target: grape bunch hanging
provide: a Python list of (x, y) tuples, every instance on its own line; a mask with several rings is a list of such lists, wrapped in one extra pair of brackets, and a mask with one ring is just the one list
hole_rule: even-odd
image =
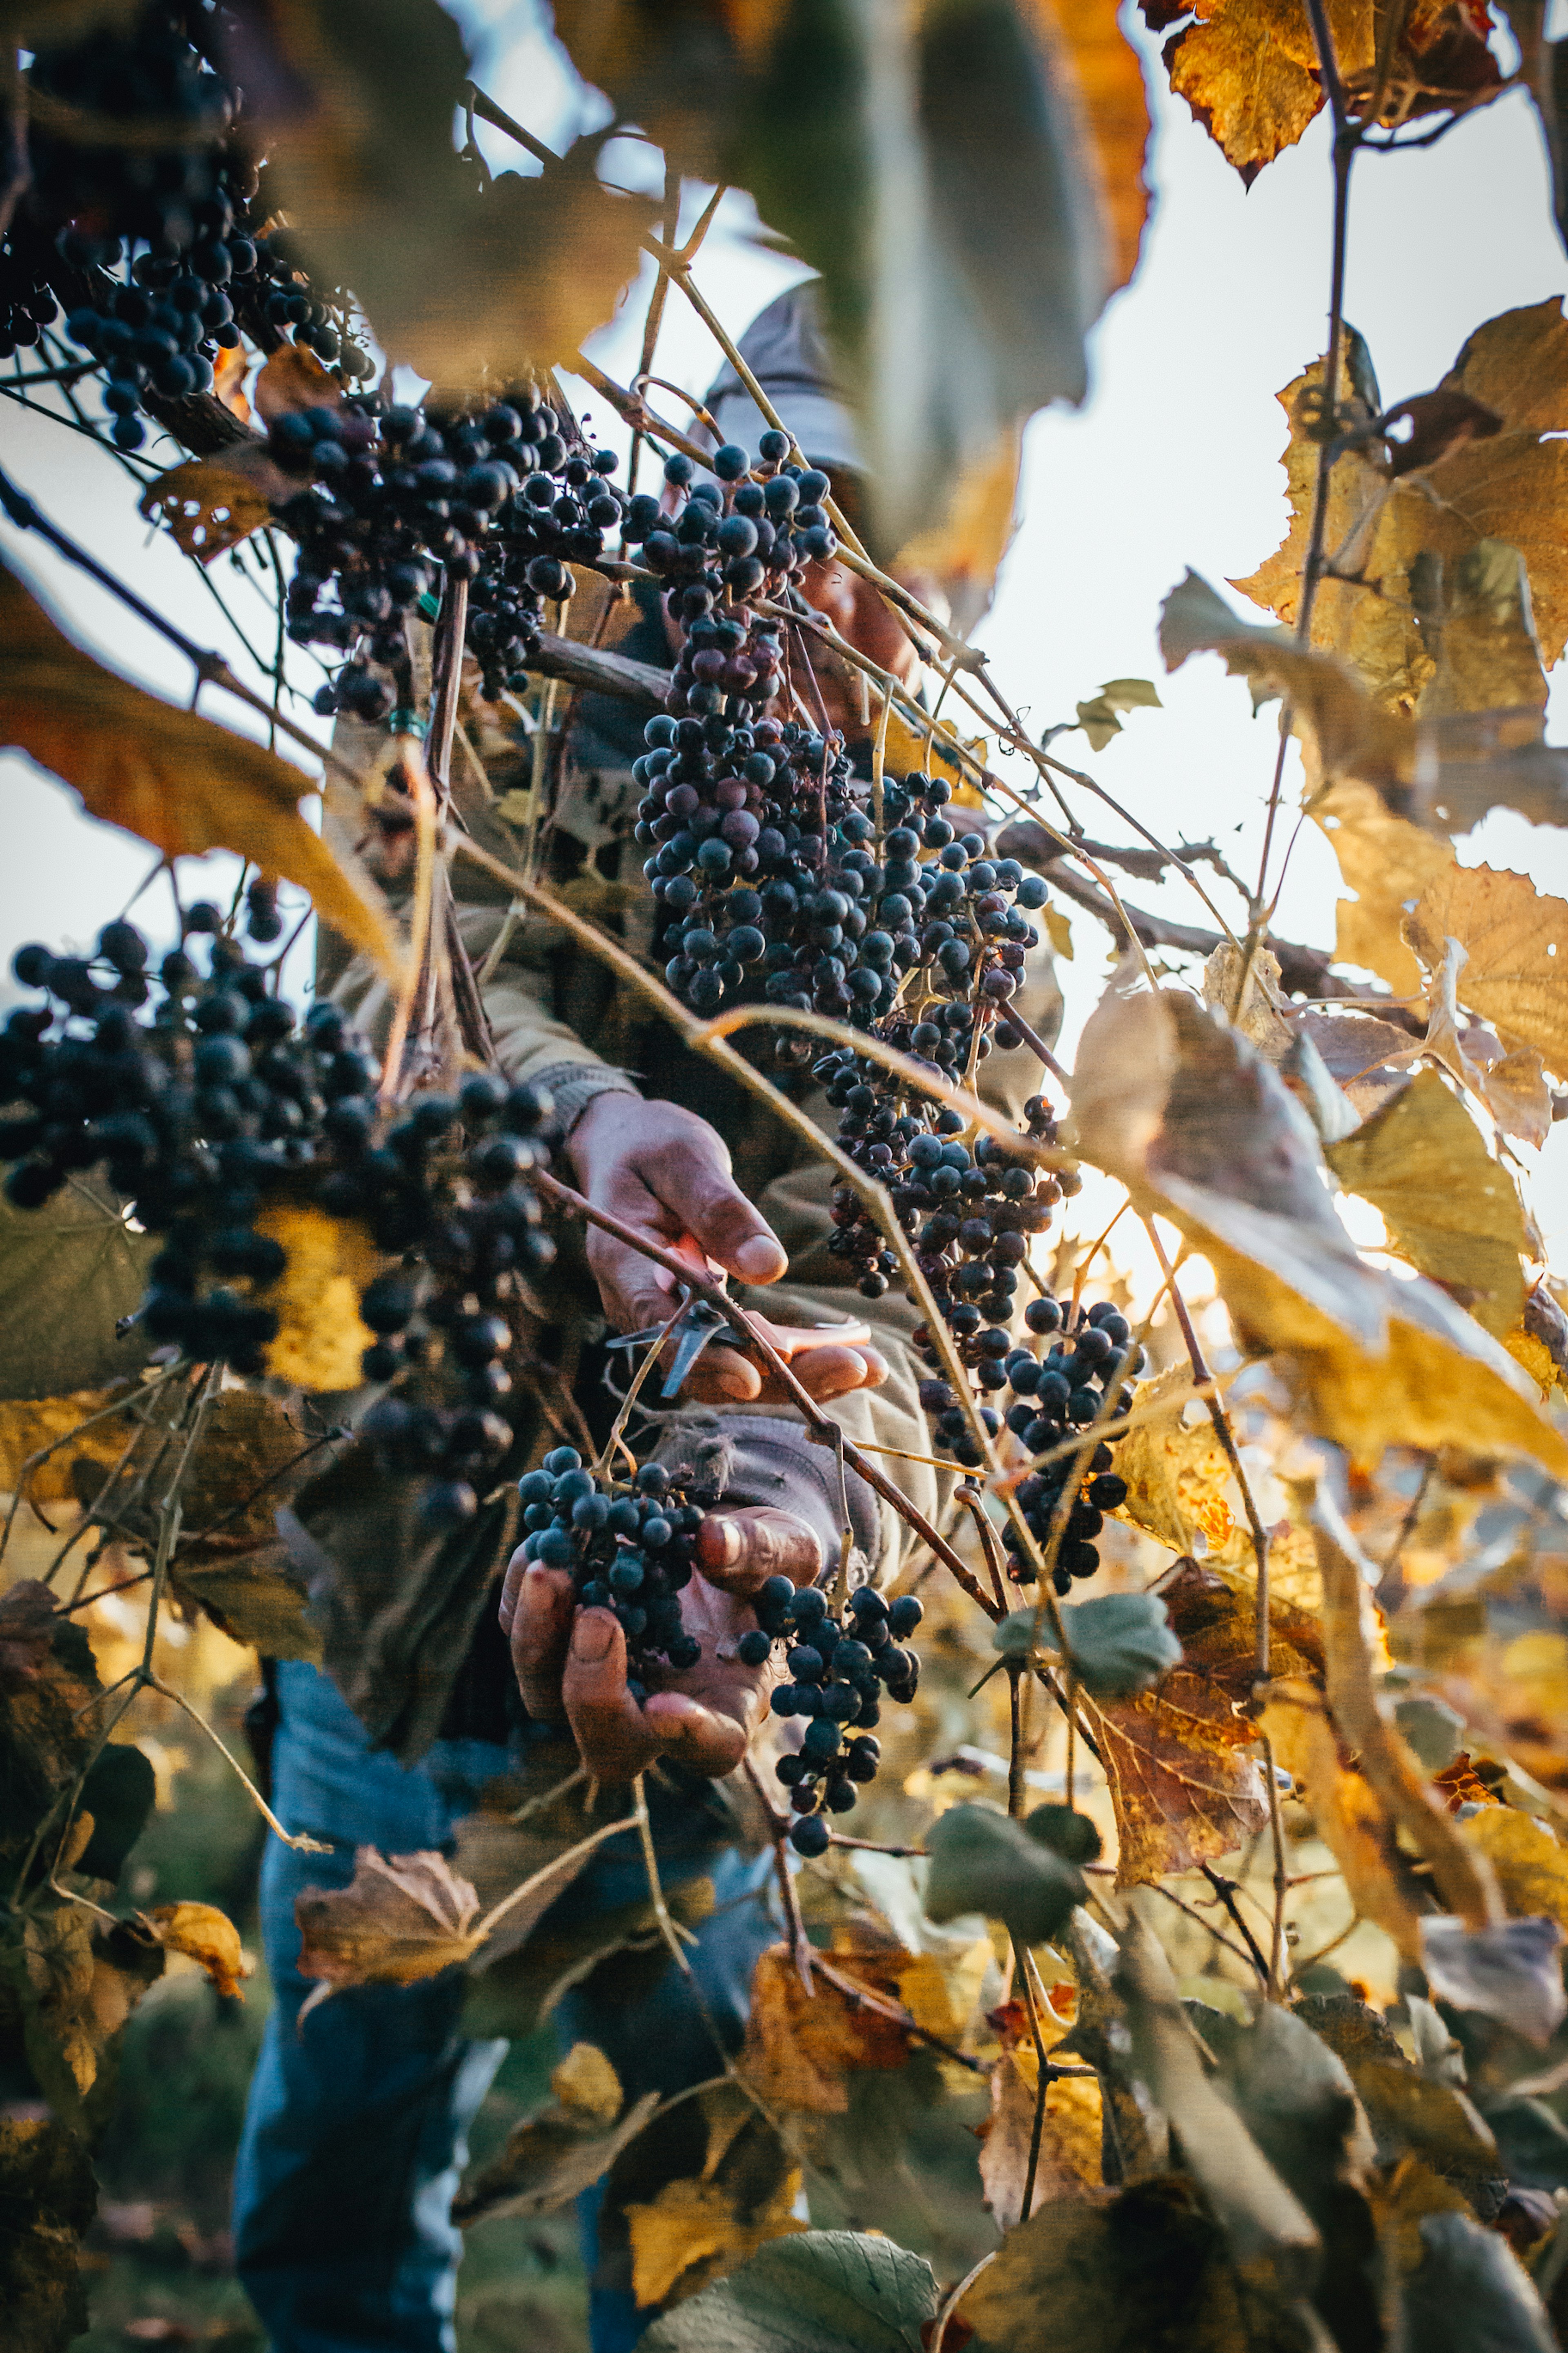
[[(421, 1470), (423, 1510), (436, 1525), (465, 1520), (513, 1442), (505, 1411), (514, 1278), (548, 1265), (554, 1252), (528, 1176), (543, 1155), (538, 1137), (551, 1108), (534, 1091), (474, 1073), (455, 1098), (426, 1092), (391, 1116), (378, 1107), (379, 1063), (331, 1003), (315, 1006), (300, 1024), (267, 966), (250, 963), (210, 905), (185, 913), (183, 943), (151, 973), (147, 940), (125, 920), (106, 925), (89, 959), (25, 945), (13, 961), (17, 980), (50, 1001), (13, 1011), (0, 1035), (0, 1099), (15, 1107), (0, 1124), (0, 1159), (12, 1162), (4, 1189), (16, 1208), (41, 1208), (74, 1174), (100, 1165), (144, 1228), (161, 1238), (138, 1322), (152, 1344), (252, 1377), (264, 1373), (280, 1320), (269, 1295), (288, 1261), (269, 1212), (307, 1207), (363, 1222), (376, 1250), (405, 1261), (366, 1285), (360, 1312), (376, 1337), (363, 1357), (363, 1377), (380, 1383), (411, 1372), (415, 1395), (384, 1397), (371, 1410), (365, 1430), (395, 1464)], [(276, 902), (268, 885), (250, 887), (251, 934), (277, 936)], [(195, 957), (205, 939), (206, 971)]]
[(538, 653), (544, 603), (572, 595), (571, 563), (595, 563), (623, 514), (623, 501), (609, 481), (616, 455), (566, 438), (556, 412), (525, 382), (487, 406), (419, 410), (365, 393), (280, 416), (269, 430), (269, 453), (301, 486), (275, 510), (300, 548), (287, 597), (289, 637), (352, 655), (316, 699), (317, 709), (377, 721), (411, 696), (404, 617), (416, 607), (433, 616), (442, 580), (471, 582), (467, 642), (481, 670), (481, 693), (489, 700), (527, 685), (526, 667)]
[(765, 1581), (753, 1602), (759, 1628), (742, 1636), (736, 1649), (742, 1662), (753, 1669), (765, 1665), (778, 1642), (784, 1642), (786, 1678), (774, 1686), (769, 1704), (775, 1717), (804, 1720), (800, 1746), (780, 1757), (774, 1768), (795, 1816), (789, 1833), (793, 1846), (806, 1858), (822, 1854), (831, 1842), (826, 1815), (847, 1812), (857, 1804), (858, 1789), (875, 1779), (881, 1748), (875, 1736), (883, 1694), (902, 1704), (912, 1702), (919, 1683), (919, 1659), (902, 1645), (922, 1621), (922, 1604), (911, 1594), (889, 1601), (872, 1585), (855, 1587), (838, 1608), (820, 1587), (798, 1588), (779, 1575)]
[(243, 329), (266, 349), (289, 337), (351, 378), (369, 375), (373, 363), (349, 332), (347, 304), (308, 285), (286, 229), (267, 228), (256, 167), (245, 146), (239, 93), (216, 57), (191, 37), (219, 29), (217, 17), (153, 1), (122, 27), (96, 25), (85, 40), (41, 43), (28, 76), (38, 100), (110, 126), (111, 144), (51, 132), (43, 105), (27, 129), (30, 178), (0, 252), (0, 357), (34, 345), (65, 309), (68, 333), (100, 365), (114, 444), (130, 452), (144, 443), (146, 405), (209, 391), (218, 354), (239, 344)]
[(644, 1462), (629, 1485), (613, 1486), (584, 1464), (577, 1450), (562, 1445), (521, 1479), (525, 1560), (572, 1573), (575, 1606), (612, 1609), (626, 1636), (630, 1695), (641, 1705), (660, 1667), (680, 1672), (695, 1666), (702, 1653), (700, 1641), (684, 1630), (679, 1596), (692, 1577), (696, 1536), (703, 1516), (702, 1504), (658, 1461)]

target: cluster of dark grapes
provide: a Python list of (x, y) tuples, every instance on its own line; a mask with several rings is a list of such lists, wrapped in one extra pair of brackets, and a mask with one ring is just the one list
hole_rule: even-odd
[(323, 713), (342, 708), (369, 722), (385, 716), (401, 691), (407, 662), (403, 616), (435, 592), (443, 576), (471, 582), (468, 643), (479, 663), (486, 698), (525, 684), (526, 665), (537, 653), (544, 602), (572, 594), (571, 562), (595, 562), (623, 513), (622, 501), (607, 479), (617, 462), (614, 452), (569, 446), (556, 414), (526, 383), (486, 406), (441, 415), (361, 395), (278, 417), (269, 433), (270, 454), (302, 484), (276, 512), (300, 546), (286, 607), (289, 636), (355, 654), (315, 699)]
[[(30, 83), (40, 100), (27, 134), (30, 179), (0, 257), (0, 356), (34, 344), (65, 302), (68, 332), (105, 372), (104, 397), (116, 446), (133, 451), (146, 438), (139, 413), (151, 398), (174, 399), (209, 390), (218, 351), (239, 343), (242, 323), (270, 343), (289, 334), (352, 376), (371, 373), (370, 356), (344, 336), (342, 303), (326, 303), (304, 281), (286, 230), (258, 234), (257, 171), (235, 129), (239, 93), (193, 41), (193, 12), (153, 0), (122, 29), (95, 26), (86, 40), (43, 46), (31, 65)], [(49, 105), (112, 125), (116, 138), (104, 143), (49, 130)], [(168, 142), (152, 146), (135, 133), (155, 122)]]
[[(528, 1176), (542, 1153), (536, 1138), (551, 1107), (534, 1092), (476, 1072), (455, 1098), (426, 1092), (386, 1125), (375, 1102), (380, 1066), (331, 1004), (315, 1006), (300, 1026), (265, 967), (248, 963), (213, 907), (187, 912), (184, 944), (163, 958), (153, 981), (143, 935), (124, 920), (105, 926), (94, 957), (57, 956), (40, 945), (23, 946), (13, 962), (16, 977), (54, 1002), (12, 1012), (0, 1037), (0, 1099), (18, 1107), (0, 1124), (6, 1197), (20, 1209), (41, 1208), (73, 1174), (100, 1165), (143, 1226), (162, 1238), (138, 1320), (149, 1341), (253, 1377), (263, 1372), (279, 1319), (265, 1294), (286, 1269), (285, 1247), (258, 1222), (269, 1207), (312, 1205), (335, 1217), (363, 1219), (380, 1252), (404, 1254), (406, 1264), (369, 1282), (361, 1311), (377, 1338), (363, 1358), (365, 1379), (388, 1382), (406, 1368), (440, 1367), (430, 1398), (380, 1399), (367, 1433), (399, 1457), (428, 1467), (424, 1509), (436, 1523), (461, 1520), (477, 1507), (474, 1481), (503, 1458), (513, 1433), (496, 1409), (510, 1394), (510, 1327), (500, 1312), (512, 1275), (546, 1265), (554, 1252)], [(265, 883), (249, 893), (251, 935), (276, 936), (276, 896)], [(205, 934), (211, 942), (205, 975), (189, 952)]]
[(779, 1717), (805, 1719), (800, 1749), (780, 1758), (775, 1769), (796, 1817), (789, 1835), (797, 1852), (808, 1857), (824, 1853), (831, 1841), (824, 1813), (846, 1813), (857, 1804), (858, 1788), (874, 1780), (881, 1752), (873, 1729), (879, 1721), (881, 1695), (905, 1704), (913, 1700), (919, 1682), (919, 1657), (901, 1646), (922, 1620), (922, 1604), (911, 1595), (888, 1601), (873, 1586), (856, 1587), (837, 1614), (821, 1587), (798, 1588), (779, 1575), (765, 1582), (753, 1601), (759, 1628), (742, 1636), (736, 1649), (744, 1665), (762, 1667), (778, 1641), (789, 1643), (784, 1662), (789, 1676), (772, 1692), (771, 1711)]
[[(1010, 1352), (1001, 1366), (1015, 1400), (1006, 1412), (1006, 1424), (1030, 1455), (1047, 1454), (1102, 1417), (1124, 1414), (1132, 1400), (1129, 1383), (1145, 1365), (1145, 1351), (1132, 1343), (1130, 1324), (1111, 1303), (1102, 1302), (1080, 1311), (1070, 1324), (1058, 1300), (1045, 1296), (1031, 1303), (1024, 1321), (1037, 1336), (1056, 1335), (1043, 1358), (1022, 1347)], [(1030, 1532), (1043, 1544), (1068, 1482), (1078, 1483), (1052, 1576), (1058, 1595), (1068, 1593), (1074, 1580), (1090, 1577), (1100, 1566), (1096, 1544), (1105, 1515), (1125, 1502), (1128, 1485), (1112, 1469), (1112, 1447), (1101, 1440), (1085, 1467), (1079, 1457), (1068, 1453), (1026, 1476), (1016, 1493)], [(1008, 1574), (1018, 1583), (1033, 1582), (1034, 1570), (1008, 1532)]]
[(576, 1450), (563, 1445), (546, 1455), (541, 1468), (527, 1472), (519, 1482), (523, 1509), (524, 1557), (547, 1567), (572, 1571), (577, 1606), (611, 1609), (624, 1630), (628, 1658), (628, 1692), (640, 1705), (647, 1697), (650, 1675), (662, 1666), (679, 1672), (696, 1665), (702, 1652), (700, 1641), (684, 1630), (679, 1596), (692, 1577), (696, 1537), (704, 1510), (658, 1461), (642, 1464), (630, 1486), (613, 1490), (595, 1478)]
[[(668, 583), (673, 609), (687, 630), (712, 615), (726, 595), (741, 600), (767, 587), (779, 588), (808, 562), (831, 556), (838, 543), (823, 503), (831, 486), (826, 473), (790, 464), (788, 438), (771, 429), (760, 436), (757, 463), (741, 445), (723, 444), (709, 461), (716, 480), (697, 480), (693, 460), (679, 452), (665, 461), (666, 483), (685, 495), (679, 515), (667, 515), (658, 498), (644, 493), (629, 501), (624, 533), (627, 545), (641, 545), (645, 565)], [(677, 691), (689, 698), (681, 707), (703, 715), (720, 708), (726, 691), (748, 695), (749, 688), (722, 680), (719, 668), (697, 665), (698, 654), (719, 650), (715, 640), (707, 636), (689, 644), (677, 674)], [(742, 660), (739, 639), (722, 659)]]

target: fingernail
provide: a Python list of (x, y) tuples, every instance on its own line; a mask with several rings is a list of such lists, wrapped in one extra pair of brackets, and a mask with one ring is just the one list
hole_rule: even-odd
[(763, 1282), (775, 1279), (784, 1270), (787, 1262), (784, 1252), (777, 1241), (769, 1236), (757, 1235), (741, 1245), (735, 1255), (735, 1268), (742, 1278), (751, 1282)]
[(722, 1396), (737, 1401), (749, 1401), (753, 1393), (751, 1386), (740, 1373), (725, 1372), (718, 1377), (717, 1385)]
[(593, 1610), (579, 1613), (574, 1625), (572, 1648), (574, 1657), (585, 1663), (600, 1663), (608, 1654), (614, 1636), (614, 1621), (606, 1612)]
[(713, 1517), (709, 1524), (717, 1533), (717, 1544), (720, 1556), (714, 1566), (724, 1568), (731, 1568), (740, 1561), (742, 1548), (742, 1532), (733, 1521), (721, 1517)]

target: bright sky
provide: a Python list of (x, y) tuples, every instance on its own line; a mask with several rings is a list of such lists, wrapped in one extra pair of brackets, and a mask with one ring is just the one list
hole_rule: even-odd
[[(1154, 649), (1159, 604), (1189, 565), (1217, 586), (1250, 572), (1282, 536), (1284, 417), (1273, 397), (1324, 344), (1328, 278), (1329, 174), (1323, 122), (1247, 190), (1179, 101), (1158, 95), (1154, 214), (1137, 281), (1114, 301), (1095, 338), (1095, 390), (1082, 412), (1045, 415), (1028, 435), (1022, 525), (983, 637), (1002, 684), (1036, 729), (1063, 718), (1108, 678), (1156, 679), (1164, 711), (1135, 713), (1098, 763), (1077, 734), (1058, 745), (1166, 840), (1215, 837), (1242, 874), (1255, 873), (1276, 736), (1272, 712), (1253, 719), (1245, 685), (1203, 657), (1166, 681)], [(1513, 94), (1420, 154), (1361, 159), (1352, 193), (1347, 313), (1369, 341), (1386, 401), (1430, 388), (1474, 327), (1502, 311), (1565, 291), (1568, 268), (1552, 222), (1540, 136), (1524, 98)], [(14, 756), (5, 762), (8, 855), (0, 864), (0, 955), (25, 938), (82, 942), (129, 897), (152, 861), (142, 845), (81, 821), (69, 793)], [(111, 461), (74, 434), (6, 406), (1, 424), (6, 464), (48, 511), (196, 638), (250, 666), (192, 567), (137, 518), (132, 487)], [(478, 78), (535, 133), (560, 142), (588, 123), (531, 0), (476, 0), (459, 11), (476, 41)], [(167, 694), (184, 697), (188, 682), (182, 659), (89, 584), (1, 523), (0, 543), (103, 658)], [(703, 256), (700, 284), (735, 332), (798, 270), (749, 242), (750, 206), (731, 198)], [(1459, 843), (1460, 859), (1529, 872), (1540, 887), (1568, 897), (1568, 836), (1499, 814)], [(1293, 849), (1279, 923), (1284, 935), (1328, 943), (1340, 884), (1328, 842), (1308, 825)], [(697, 318), (672, 299), (658, 370), (700, 394), (716, 371), (717, 353)], [(1561, 1260), (1568, 1257), (1568, 1130), (1560, 1124), (1533, 1180), (1534, 1207)], [(1070, 1044), (1104, 977), (1102, 942), (1088, 917), (1073, 916), (1077, 956), (1067, 971)], [(645, 290), (637, 290), (595, 353), (622, 382), (634, 371)], [(268, 617), (257, 592), (220, 561), (214, 582), (254, 642), (265, 642)], [(1209, 920), (1188, 888), (1129, 885), (1134, 902), (1198, 923)], [(614, 152), (617, 177), (647, 171), (647, 151), (623, 141)], [(1099, 839), (1124, 839), (1116, 818), (1083, 809)], [(202, 706), (237, 726), (249, 715), (213, 695)], [(493, 133), (485, 142), (495, 164), (524, 161)], [(292, 673), (308, 692), (321, 674), (300, 657)], [(601, 438), (619, 434), (584, 391)], [(1568, 711), (1558, 708), (1553, 734), (1568, 740)]]

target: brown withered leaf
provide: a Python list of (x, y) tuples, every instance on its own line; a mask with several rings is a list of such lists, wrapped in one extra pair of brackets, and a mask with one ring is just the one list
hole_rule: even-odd
[(470, 1932), (480, 1907), (472, 1885), (454, 1876), (444, 1857), (433, 1851), (385, 1857), (370, 1846), (357, 1849), (354, 1878), (348, 1887), (335, 1890), (307, 1888), (296, 1898), (295, 1915), (302, 1935), (300, 1972), (331, 1986), (380, 1982), (400, 1984), (415, 1983), (469, 1957), (479, 1941)]
[[(18, 1669), (0, 1696), (0, 1864), (16, 1870), (30, 1847), (36, 1831), (87, 1762), (99, 1734), (98, 1713), (93, 1704), (101, 1688), (87, 1632), (73, 1620), (57, 1615), (50, 1629), (47, 1653), (38, 1660), (34, 1638), (42, 1626), (42, 1608), (31, 1596), (14, 1606), (21, 1620)], [(67, 1820), (63, 1807), (54, 1818), (59, 1832)]]
[(253, 1971), (242, 1949), (238, 1930), (225, 1914), (213, 1905), (195, 1901), (184, 1901), (154, 1908), (146, 1917), (153, 1935), (165, 1951), (177, 1952), (199, 1963), (218, 1992), (226, 1998), (243, 2000), (242, 1980)]
[(37, 1580), (21, 1580), (0, 1596), (0, 1694), (8, 1694), (37, 1682), (49, 1657), (56, 1622), (56, 1598), (51, 1589)]
[(1520, 1550), (1500, 1567), (1454, 1570), (1443, 1582), (1413, 1595), (1387, 1628), (1390, 1651), (1396, 1661), (1419, 1671), (1427, 1685), (1455, 1709), (1484, 1748), (1508, 1757), (1544, 1787), (1557, 1793), (1568, 1792), (1568, 1555), (1542, 1548)]
[(353, 889), (298, 807), (311, 786), (300, 771), (261, 745), (159, 699), (105, 668), (67, 638), (9, 568), (0, 567), (0, 741), (21, 749), (75, 788), (91, 816), (137, 835), (171, 857), (228, 849), (309, 892), (321, 918), (393, 976), (400, 969), (401, 953), (385, 914)]
[(1343, 1188), (1370, 1201), (1383, 1215), (1392, 1246), (1456, 1298), (1492, 1335), (1500, 1337), (1519, 1320), (1524, 1301), (1521, 1260), (1527, 1247), (1522, 1211), (1513, 1180), (1489, 1153), (1474, 1121), (1437, 1071), (1425, 1069), (1350, 1136), (1325, 1147), (1325, 1157)]
[(1538, 892), (1526, 876), (1480, 866), (1451, 869), (1430, 882), (1405, 923), (1406, 941), (1429, 972), (1442, 970), (1446, 941), (1456, 939), (1467, 953), (1454, 982), (1459, 999), (1493, 1026), (1506, 1047), (1535, 1050), (1554, 1076), (1568, 1079), (1568, 902)]
[[(0, 1947), (0, 1988), (7, 1982), (19, 2012), (26, 2057), (39, 2087), (58, 2116), (79, 2128), (94, 2131), (103, 2119), (104, 2102), (112, 2090), (115, 2039), (149, 1984), (162, 1973), (164, 1957), (151, 1940), (138, 1935), (132, 1923), (104, 1926), (99, 1915), (80, 1904), (62, 1899), (30, 1911), (12, 1941)], [(78, 1879), (66, 1883), (101, 1896), (103, 1883)], [(86, 1843), (79, 1830), (67, 1854)]]
[[(1152, 1694), (1092, 1710), (1115, 1809), (1120, 1837), (1119, 1885), (1147, 1882), (1237, 1850), (1267, 1819), (1265, 1791), (1255, 1756), (1256, 1729), (1237, 1709), (1249, 1696), (1256, 1678), (1253, 1594), (1249, 1579), (1191, 1559), (1181, 1562), (1159, 1589), (1184, 1655)], [(1270, 1609), (1271, 1646), (1277, 1672), (1310, 1674), (1321, 1669), (1321, 1642), (1310, 1615), (1276, 1599)]]
[(307, 1444), (297, 1420), (282, 1402), (257, 1391), (231, 1388), (212, 1400), (182, 1483), (182, 1549), (187, 1543), (199, 1559), (203, 1537), (210, 1530), (248, 1546), (271, 1535), (274, 1511), (288, 1491), (282, 1475), (303, 1452)]
[(1401, 1281), (1363, 1262), (1333, 1212), (1315, 1132), (1278, 1076), (1258, 1053), (1178, 990), (1147, 991), (1129, 965), (1113, 977), (1083, 1036), (1072, 1084), (1074, 1149), (1131, 1187), (1136, 1202), (1170, 1217), (1213, 1264), (1227, 1307), (1247, 1345), (1277, 1356), (1300, 1386), (1317, 1429), (1363, 1459), (1375, 1460), (1390, 1442), (1531, 1452), (1548, 1464), (1568, 1466), (1568, 1445), (1538, 1411), (1531, 1388), (1507, 1353), (1436, 1288), (1418, 1276)]
[(1007, 2234), (994, 2258), (964, 2291), (961, 2312), (974, 2332), (965, 2353), (1049, 2353), (1069, 2342), (1104, 2353), (1148, 2353), (1154, 2346), (1191, 2353), (1281, 2353), (1300, 2340), (1292, 2334), (1252, 2327), (1223, 2234), (1206, 2213), (1191, 2180), (1167, 2174), (1135, 2185), (1103, 2203), (1050, 2203)]
[(163, 522), (184, 552), (209, 565), (270, 521), (275, 510), (299, 492), (301, 480), (279, 465), (263, 439), (240, 439), (208, 456), (187, 459), (147, 484), (139, 502), (140, 511), (148, 520)]
[(79, 2262), (79, 2242), (96, 2211), (97, 2189), (89, 2151), (81, 2137), (56, 2119), (14, 2116), (0, 2118), (0, 2309), (5, 2311), (12, 2353), (63, 2353), (89, 2323), (84, 2276)]
[[(1557, 299), (1501, 314), (1471, 335), (1440, 389), (1468, 396), (1500, 415), (1504, 429), (1490, 438), (1465, 440), (1422, 473), (1393, 481), (1364, 448), (1340, 454), (1331, 470), (1326, 536), (1341, 576), (1322, 581), (1313, 607), (1311, 644), (1342, 654), (1384, 707), (1415, 714), (1437, 666), (1421, 638), (1411, 573), (1423, 554), (1457, 567), (1479, 541), (1500, 541), (1524, 556), (1542, 663), (1548, 670), (1560, 659), (1568, 632), (1568, 565), (1562, 519), (1568, 509), (1568, 449), (1558, 437), (1568, 424), (1568, 331)], [(1285, 543), (1253, 575), (1232, 584), (1293, 625), (1317, 480), (1320, 446), (1306, 432), (1310, 396), (1323, 381), (1323, 362), (1318, 361), (1279, 396), (1292, 427), (1285, 460), (1291, 522)], [(1376, 415), (1377, 393), (1364, 345), (1354, 337), (1342, 364), (1340, 404), (1369, 423)], [(1514, 694), (1510, 676), (1479, 683), (1489, 702)]]
[[(908, 2056), (910, 2039), (902, 2026), (868, 2007), (854, 2009), (845, 1992), (816, 1976), (810, 1995), (804, 1989), (788, 1947), (782, 1945), (765, 1950), (755, 1966), (742, 2068), (769, 2106), (822, 2115), (846, 2112), (849, 2103), (844, 2076), (855, 2070), (897, 2070)], [(836, 1963), (848, 1975), (873, 1976), (861, 1956), (840, 1956)]]
[(1309, 63), (1292, 54), (1279, 37), (1281, 18), (1291, 12), (1274, 0), (1222, 0), (1220, 6), (1199, 10), (1200, 20), (1176, 35), (1163, 52), (1172, 84), (1248, 185), (1266, 164), (1299, 140), (1323, 103), (1321, 86)]
[(478, 2221), (493, 2221), (505, 2214), (554, 2214), (603, 2178), (629, 2142), (635, 2140), (658, 2107), (658, 2092), (646, 2092), (616, 2124), (616, 2113), (621, 2106), (621, 2088), (616, 2084), (616, 2105), (607, 2116), (595, 2116), (561, 2100), (512, 2126), (503, 2147), (455, 2196), (450, 2217), (465, 2231)]
[(1305, 1009), (1291, 1015), (1291, 1029), (1310, 1039), (1330, 1074), (1363, 1119), (1379, 1107), (1394, 1087), (1405, 1083), (1402, 1064), (1415, 1053), (1418, 1040), (1391, 1022), (1358, 1013), (1335, 1014)]
[[(1004, 2232), (1020, 2221), (1038, 2096), (1039, 2064), (1027, 2011), (1016, 2000), (992, 2015), (1002, 2044), (1002, 2054), (990, 2078), (991, 2113), (978, 2128), (981, 2140), (979, 2166), (984, 2202)], [(1068, 2077), (1047, 2083), (1030, 2213), (1053, 2201), (1082, 2200), (1100, 2179), (1101, 2105), (1100, 2082)]]
[(708, 2137), (700, 2172), (665, 2182), (651, 2200), (627, 2202), (626, 2212), (632, 2249), (634, 2294), (640, 2309), (658, 2306), (674, 2296), (688, 2297), (735, 2269), (772, 2241), (803, 2232), (809, 2227), (794, 2213), (801, 2185), (801, 2170), (776, 2134), (731, 2084), (699, 2094)]

